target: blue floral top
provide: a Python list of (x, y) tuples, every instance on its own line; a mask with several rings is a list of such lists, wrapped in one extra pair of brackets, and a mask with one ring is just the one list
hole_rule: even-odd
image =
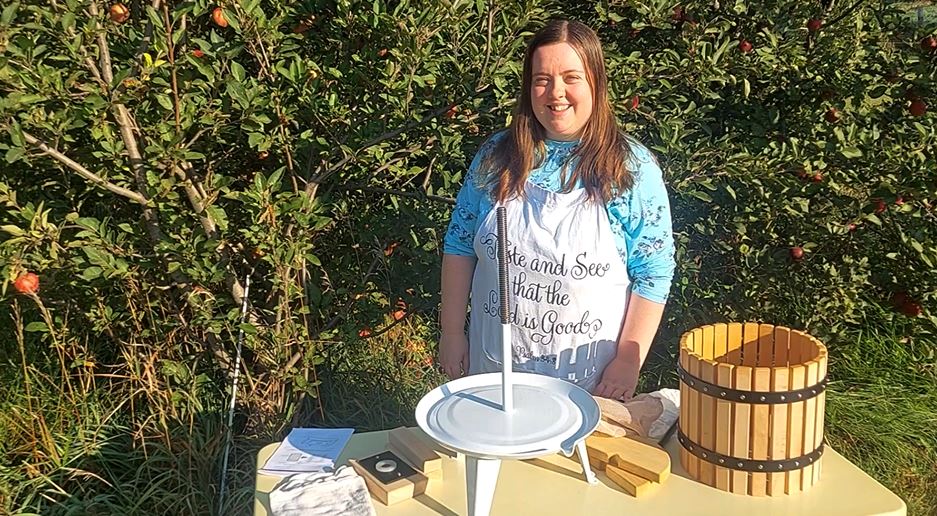
[[(632, 189), (612, 199), (606, 206), (612, 230), (619, 253), (628, 270), (634, 292), (651, 301), (664, 303), (668, 297), (675, 268), (674, 247), (669, 199), (663, 182), (662, 173), (650, 150), (632, 139), (631, 144), (634, 185)], [(444, 241), (444, 253), (465, 256), (475, 256), (473, 243), (478, 225), (493, 207), (493, 200), (479, 183), (477, 171), (483, 158), (506, 132), (499, 132), (485, 142), (472, 161), (457, 200)], [(527, 180), (551, 192), (562, 192), (561, 180), (563, 168), (578, 143), (548, 140), (546, 144), (546, 156), (538, 167), (531, 170)], [(575, 160), (569, 162), (568, 172), (574, 169)]]

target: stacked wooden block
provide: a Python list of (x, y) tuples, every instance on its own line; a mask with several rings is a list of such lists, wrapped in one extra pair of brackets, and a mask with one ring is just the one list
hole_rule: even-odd
[(641, 442), (628, 437), (609, 437), (593, 435), (585, 440), (590, 463), (595, 469), (604, 470), (608, 478), (632, 496), (640, 497), (654, 490), (669, 477), (671, 467), (669, 454), (657, 445)]
[(416, 473), (384, 484), (356, 461), (348, 461), (364, 479), (372, 496), (386, 505), (392, 505), (401, 501), (412, 498), (424, 493), (429, 479), (442, 479), (442, 461), (440, 455), (423, 439), (416, 434), (416, 430), (401, 427), (390, 431), (388, 435), (388, 449), (414, 469)]

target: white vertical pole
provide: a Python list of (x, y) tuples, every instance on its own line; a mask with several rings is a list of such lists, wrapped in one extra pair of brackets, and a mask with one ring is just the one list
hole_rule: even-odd
[(512, 373), (513, 356), (511, 341), (511, 326), (510, 319), (508, 265), (506, 207), (500, 206), (496, 209), (497, 227), (497, 241), (499, 293), (500, 307), (500, 318), (502, 330), (502, 407), (503, 411), (509, 413), (513, 411), (513, 396)]
[(511, 346), (511, 324), (502, 324), (502, 351), (503, 355), (502, 360), (502, 390), (503, 410), (509, 413), (513, 411), (513, 395), (512, 364), (513, 360)]

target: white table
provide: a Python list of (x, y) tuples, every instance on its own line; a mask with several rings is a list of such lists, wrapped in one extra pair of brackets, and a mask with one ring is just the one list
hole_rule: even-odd
[[(590, 487), (583, 478), (581, 466), (575, 455), (569, 459), (558, 454), (541, 459), (521, 461), (503, 461), (492, 507), (491, 515), (629, 515), (808, 516), (854, 516), (871, 515), (906, 516), (906, 505), (901, 499), (828, 446), (824, 451), (822, 478), (809, 492), (779, 497), (755, 497), (736, 495), (715, 489), (690, 479), (679, 463), (679, 444), (672, 438), (665, 447), (671, 456), (672, 474), (656, 491), (641, 498), (633, 498), (610, 481), (602, 471), (596, 471), (600, 484)], [(443, 479), (431, 479), (424, 495), (387, 507), (374, 499), (377, 514), (383, 516), (464, 515), (467, 507), (464, 460), (443, 459)], [(387, 447), (387, 431), (354, 434), (338, 460), (343, 463), (350, 458), (360, 458), (380, 452)], [(254, 516), (269, 516), (268, 494), (281, 479), (257, 473), (256, 478), (254, 504)], [(259, 450), (257, 463), (262, 465), (277, 447), (276, 442)]]

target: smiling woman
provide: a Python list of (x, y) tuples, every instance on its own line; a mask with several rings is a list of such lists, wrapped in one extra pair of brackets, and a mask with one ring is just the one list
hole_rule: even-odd
[[(541, 373), (568, 380), (599, 396), (619, 398), (631, 396), (663, 312), (675, 266), (669, 202), (657, 161), (648, 150), (619, 130), (609, 99), (603, 53), (598, 37), (586, 24), (556, 19), (531, 38), (525, 56), (519, 102), (510, 127), (490, 138), (476, 155), (459, 195), (446, 238), (442, 271), (440, 363), (451, 379), (465, 374), (501, 371), (496, 265), (492, 246), (495, 206), (506, 207), (511, 260), (512, 360), (514, 370)], [(470, 298), (472, 307), (468, 336), (465, 332), (465, 314)]]
[(536, 118), (544, 128), (549, 139), (570, 141), (578, 139), (592, 114), (593, 106), (593, 91), (586, 78), (585, 65), (573, 47), (566, 42), (542, 46), (534, 52), (532, 60), (533, 79), (531, 87), (531, 102)]

